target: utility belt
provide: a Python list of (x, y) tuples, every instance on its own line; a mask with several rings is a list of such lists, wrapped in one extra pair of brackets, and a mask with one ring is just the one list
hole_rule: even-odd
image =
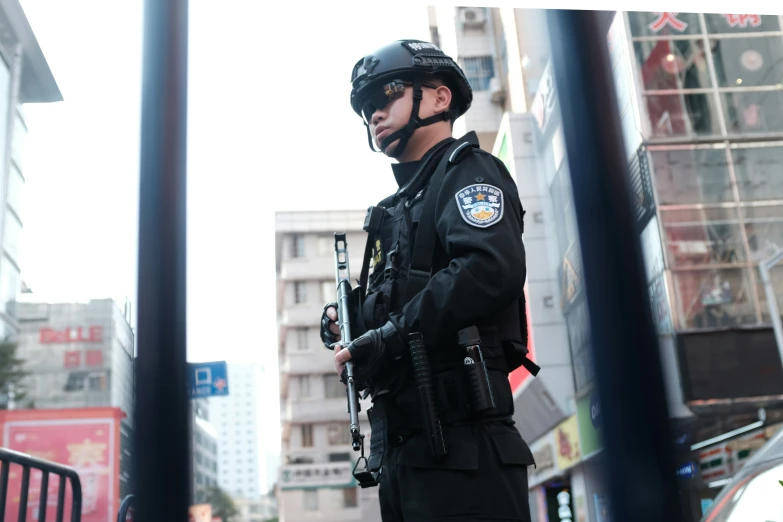
[[(498, 421), (510, 420), (514, 413), (514, 403), (507, 370), (499, 366), (488, 364), (487, 371), (489, 384), (496, 408), (480, 412), (475, 411), (476, 399), (470, 372), (482, 369), (477, 365), (459, 365), (441, 372), (433, 373), (431, 377), (432, 399), (441, 425), (444, 431), (454, 427)], [(376, 471), (381, 469), (387, 448), (403, 445), (409, 438), (417, 436), (429, 436), (426, 409), (422, 406), (421, 397), (415, 381), (411, 379), (405, 383), (397, 393), (381, 393), (373, 396), (373, 405), (367, 412), (371, 427), (370, 456), (368, 460), (368, 467)]]

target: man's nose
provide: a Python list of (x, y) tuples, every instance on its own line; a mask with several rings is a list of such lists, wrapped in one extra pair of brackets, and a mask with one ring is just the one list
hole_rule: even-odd
[(384, 109), (376, 109), (374, 113), (372, 115), (371, 121), (372, 125), (377, 126), (381, 120), (382, 122), (385, 117), (385, 113)]

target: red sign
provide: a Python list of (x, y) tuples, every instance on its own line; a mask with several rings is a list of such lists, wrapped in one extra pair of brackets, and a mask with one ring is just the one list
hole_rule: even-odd
[(102, 342), (102, 327), (98, 326), (90, 326), (89, 328), (85, 327), (68, 328), (58, 331), (51, 328), (42, 328), (40, 331), (40, 344), (63, 344), (85, 342)]
[(724, 14), (723, 16), (726, 20), (729, 26), (733, 28), (738, 27), (745, 28), (749, 26), (754, 27), (759, 27), (762, 23), (761, 16), (758, 14)]
[[(512, 391), (512, 395), (516, 395), (518, 391), (527, 379), (529, 379), (531, 375), (524, 366), (521, 366), (508, 375)], [(524, 291), (526, 306), (527, 327), (528, 335), (528, 358), (535, 363), (535, 353), (534, 348), (532, 327), (530, 315), (530, 309), (527, 282), (524, 287)]]
[(686, 22), (679, 20), (676, 15), (679, 13), (673, 12), (657, 12), (658, 18), (647, 26), (651, 31), (656, 33), (663, 29), (667, 25), (671, 26), (675, 30), (681, 32), (685, 30), (688, 26)]
[[(104, 522), (116, 519), (114, 494), (117, 471), (115, 440), (116, 420), (111, 418), (73, 420), (61, 419), (8, 422), (5, 427), (5, 447), (72, 467), (79, 473), (82, 489), (82, 522)], [(5, 512), (5, 520), (16, 520), (18, 516), (21, 479), (21, 468), (12, 465), (9, 477), (9, 495)], [(26, 520), (35, 520), (41, 491), (41, 471), (31, 471), (30, 478)], [(47, 497), (47, 520), (55, 520), (59, 483), (58, 476), (50, 476)], [(65, 520), (69, 520), (72, 491), (69, 483), (66, 489)]]
[(67, 351), (64, 355), (65, 359), (64, 362), (64, 367), (69, 369), (73, 368), (77, 368), (81, 367), (81, 352), (75, 351)]
[(103, 363), (103, 352), (100, 350), (88, 350), (86, 353), (86, 365), (90, 367), (100, 367)]

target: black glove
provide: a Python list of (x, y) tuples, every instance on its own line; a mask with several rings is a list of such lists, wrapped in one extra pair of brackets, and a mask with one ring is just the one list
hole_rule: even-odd
[(337, 342), (337, 336), (331, 331), (330, 326), (332, 324), (336, 324), (336, 322), (331, 320), (326, 314), (326, 310), (330, 307), (334, 307), (337, 311), (339, 305), (335, 302), (325, 304), (321, 320), (320, 336), (326, 348), (333, 350), (334, 348), (332, 345)]
[[(382, 328), (369, 330), (366, 334), (359, 337), (345, 347), (351, 355), (350, 362), (354, 364), (354, 379), (358, 381), (370, 382), (379, 372), (384, 364), (392, 361), (401, 359), (405, 353), (405, 344), (402, 340), (397, 329), (393, 323), (389, 321)], [(342, 382), (347, 383), (347, 371), (343, 370), (341, 377)]]

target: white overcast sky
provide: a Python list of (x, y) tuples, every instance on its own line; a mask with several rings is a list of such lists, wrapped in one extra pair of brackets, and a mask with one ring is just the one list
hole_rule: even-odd
[[(266, 366), (261, 415), (269, 415), (262, 443), (272, 453), (279, 451), (274, 245), (274, 214), (276, 210), (337, 209), (350, 205), (361, 209), (389, 194), (395, 187), (387, 159), (368, 150), (364, 127), (349, 105), (351, 67), (363, 54), (397, 38), (428, 38), (426, 3), (394, 11), (388, 3), (365, 4), (355, 9), (315, 3), (304, 12), (299, 2), (266, 3), (254, 0), (192, 1), (190, 17), (188, 176), (188, 353), (191, 361), (261, 362)], [(136, 301), (139, 153), (143, 14), (141, 1), (70, 0), (24, 0), (20, 1), (66, 101), (25, 107), (29, 132), (26, 150), (24, 230), (20, 265), (35, 300), (74, 301), (111, 297)]]
[[(360, 55), (398, 37), (428, 38), (426, 4), (394, 10), (387, 4), (367, 4), (358, 9), (337, 8), (335, 4), (312, 4), (304, 16), (299, 2), (267, 3), (248, 0), (191, 1), (190, 25), (188, 175), (188, 347), (191, 360), (258, 360), (275, 353), (274, 218), (275, 210), (342, 208), (353, 200), (353, 208), (364, 208), (395, 188), (387, 159), (369, 151), (363, 126), (348, 104), (350, 70)], [(127, 296), (135, 302), (137, 261), (139, 136), (142, 54), (142, 2), (22, 0), (23, 6), (66, 101), (26, 107), (29, 131), (25, 171), (27, 179), (22, 259), (23, 277), (38, 299), (69, 300)]]

